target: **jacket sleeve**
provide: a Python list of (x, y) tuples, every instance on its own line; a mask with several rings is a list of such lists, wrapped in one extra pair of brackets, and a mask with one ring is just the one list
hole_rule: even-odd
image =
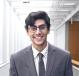
[(65, 71), (65, 75), (63, 76), (73, 76), (72, 67), (71, 58), (69, 54), (66, 60), (66, 64)]
[(9, 76), (18, 76), (18, 75), (15, 63), (13, 56), (13, 54), (10, 59), (10, 67), (9, 72)]

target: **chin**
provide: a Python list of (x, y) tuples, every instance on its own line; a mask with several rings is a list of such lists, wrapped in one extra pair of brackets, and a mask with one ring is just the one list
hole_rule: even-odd
[(40, 45), (38, 46), (45, 44), (42, 42), (33, 42), (37, 45)]

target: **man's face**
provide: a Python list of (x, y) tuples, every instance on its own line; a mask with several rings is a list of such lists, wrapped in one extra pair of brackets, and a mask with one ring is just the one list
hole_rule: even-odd
[(33, 45), (44, 45), (42, 44), (46, 43), (47, 39), (47, 35), (49, 31), (48, 31), (45, 21), (42, 19), (37, 19), (34, 24), (34, 26), (28, 26), (28, 32), (27, 32), (30, 37), (32, 41)]

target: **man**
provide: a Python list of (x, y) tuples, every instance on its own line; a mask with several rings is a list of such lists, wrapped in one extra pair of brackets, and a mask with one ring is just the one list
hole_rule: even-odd
[(50, 30), (50, 19), (46, 12), (42, 11), (37, 11), (39, 12), (33, 12), (29, 14), (25, 21), (25, 25), (26, 23), (25, 28), (26, 30), (28, 35), (29, 35), (32, 42), (32, 45), (31, 45), (27, 47), (15, 54), (11, 56), (10, 63), (10, 76), (73, 76), (72, 71), (72, 67), (70, 55), (66, 52), (65, 52), (62, 50), (54, 46), (47, 42), (47, 36)]

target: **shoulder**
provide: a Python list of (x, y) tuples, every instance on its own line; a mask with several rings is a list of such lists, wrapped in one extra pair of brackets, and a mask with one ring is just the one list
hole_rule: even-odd
[(62, 49), (56, 46), (49, 44), (49, 50), (50, 48), (52, 53), (53, 51), (56, 55), (57, 56), (61, 57), (70, 56), (70, 52), (64, 49)]
[[(55, 46), (52, 45), (49, 45), (50, 48), (50, 50), (47, 51), (50, 51), (52, 59), (54, 57), (55, 58), (55, 61), (56, 63), (62, 63), (62, 64), (65, 64), (65, 63), (71, 63), (71, 56), (70, 56), (70, 53), (65, 50), (64, 50)], [(50, 50), (51, 50), (51, 51)]]
[(31, 51), (31, 45), (29, 46), (24, 48), (15, 53), (11, 55), (11, 58), (17, 59), (21, 59), (23, 57), (28, 54), (29, 51)]

